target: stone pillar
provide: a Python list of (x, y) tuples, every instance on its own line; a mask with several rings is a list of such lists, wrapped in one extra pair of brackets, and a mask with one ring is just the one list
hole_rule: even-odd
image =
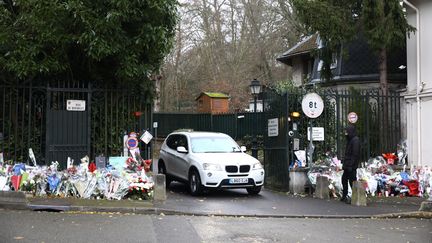
[(289, 191), (292, 193), (296, 194), (300, 194), (305, 192), (305, 187), (308, 182), (307, 171), (306, 169), (300, 168), (295, 168), (297, 169), (292, 169), (289, 173), (289, 179), (290, 177), (289, 184)]
[(329, 193), (329, 181), (327, 177), (323, 176), (318, 176), (317, 179), (316, 184), (315, 197), (322, 199), (328, 199), (330, 198)]
[(25, 193), (21, 191), (0, 191), (0, 208), (21, 209), (27, 209), (27, 201)]
[(363, 187), (361, 182), (359, 181), (354, 181), (353, 184), (351, 201), (351, 205), (360, 206), (367, 206), (367, 202), (365, 189)]
[(155, 184), (154, 185), (154, 196), (153, 200), (156, 201), (165, 201), (166, 199), (166, 178), (164, 174), (156, 174), (153, 176)]
[(427, 201), (423, 201), (421, 204), (421, 206), (419, 210), (420, 211), (432, 212), (432, 200), (425, 200)]

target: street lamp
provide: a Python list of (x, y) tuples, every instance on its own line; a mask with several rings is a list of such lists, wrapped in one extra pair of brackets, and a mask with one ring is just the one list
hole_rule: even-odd
[(252, 156), (256, 158), (258, 158), (257, 149), (257, 140), (256, 136), (257, 124), (257, 99), (258, 96), (261, 92), (262, 87), (259, 80), (255, 79), (253, 80), (252, 80), (250, 85), (249, 85), (252, 96), (253, 94), (254, 100), (254, 115), (255, 119), (254, 126), (255, 126), (252, 133)]

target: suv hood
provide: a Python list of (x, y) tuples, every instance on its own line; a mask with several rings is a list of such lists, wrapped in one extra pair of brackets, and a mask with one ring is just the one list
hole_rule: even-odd
[(244, 165), (246, 164), (251, 165), (259, 161), (253, 157), (245, 153), (239, 152), (236, 152), (232, 153), (199, 153), (193, 154), (193, 159), (196, 161), (200, 161), (204, 163), (213, 163), (217, 164), (226, 165), (240, 164)]

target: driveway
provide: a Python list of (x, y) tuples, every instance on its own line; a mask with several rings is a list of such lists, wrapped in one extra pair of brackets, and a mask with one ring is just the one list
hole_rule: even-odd
[(346, 216), (359, 217), (393, 213), (399, 213), (417, 211), (423, 199), (414, 197), (408, 198), (368, 198), (368, 207), (361, 207), (349, 205), (341, 202), (337, 199), (324, 200), (302, 195), (292, 195), (287, 193), (275, 192), (264, 188), (261, 193), (255, 196), (251, 196), (243, 189), (231, 189), (215, 191), (210, 191), (198, 197), (194, 197), (189, 194), (185, 185), (177, 182), (172, 182), (170, 186), (167, 190), (167, 198), (166, 202), (154, 205), (159, 208), (192, 214), (229, 215), (261, 216), (318, 217), (342, 217)]

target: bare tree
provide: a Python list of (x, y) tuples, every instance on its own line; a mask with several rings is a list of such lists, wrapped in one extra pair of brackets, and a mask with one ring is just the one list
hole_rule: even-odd
[(209, 91), (225, 92), (231, 96), (231, 109), (240, 110), (246, 108), (249, 100), (248, 85), (253, 78), (258, 78), (265, 84), (271, 84), (288, 78), (287, 67), (276, 62), (276, 57), (288, 48), (288, 44), (298, 40), (299, 34), (291, 10), (290, 5), (280, 0), (190, 0), (181, 5), (180, 14), (181, 18), (177, 31), (175, 48), (167, 58), (162, 71), (164, 77), (161, 86), (161, 110), (170, 111), (176, 110), (189, 111), (194, 111), (194, 99), (200, 92)]

